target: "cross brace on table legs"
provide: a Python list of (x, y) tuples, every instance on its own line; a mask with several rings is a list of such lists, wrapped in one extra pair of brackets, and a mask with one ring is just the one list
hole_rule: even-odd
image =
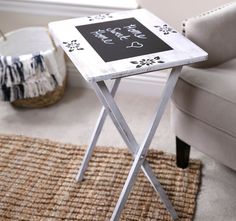
[[(94, 149), (96, 145), (97, 141), (99, 137), (103, 126), (107, 115), (107, 112), (104, 106), (101, 111), (95, 127), (89, 144), (84, 157), (79, 171), (76, 177), (76, 181), (78, 182), (83, 180), (84, 174), (87, 168), (92, 155)], [(113, 86), (111, 90), (111, 95), (114, 97), (120, 83), (120, 78), (116, 79), (115, 80)]]
[(179, 76), (182, 67), (177, 67), (172, 69), (169, 78), (167, 82), (155, 115), (150, 128), (147, 133), (143, 143), (140, 148), (125, 120), (115, 102), (111, 94), (103, 81), (93, 83), (93, 87), (98, 97), (106, 109), (110, 116), (114, 124), (117, 128), (121, 135), (134, 157), (134, 161), (131, 168), (127, 179), (123, 188), (116, 206), (112, 216), (110, 220), (118, 220), (125, 205), (125, 203), (131, 190), (140, 169), (142, 169), (144, 173), (154, 188), (159, 194), (161, 199), (174, 220), (178, 218), (177, 214), (159, 182), (145, 158), (153, 137), (158, 126), (162, 115), (169, 99), (172, 93)]

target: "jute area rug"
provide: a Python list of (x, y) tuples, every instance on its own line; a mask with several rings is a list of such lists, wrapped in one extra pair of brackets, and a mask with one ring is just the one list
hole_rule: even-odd
[[(86, 147), (77, 145), (66, 144), (40, 139), (18, 136), (14, 136), (0, 135), (0, 220), (71, 220), (102, 221), (109, 220), (111, 216), (130, 168), (132, 160), (129, 150), (109, 147), (97, 147), (85, 176), (85, 180), (81, 183), (76, 183), (75, 178), (83, 157)], [(196, 203), (196, 197), (199, 189), (200, 171), (200, 162), (196, 160), (191, 160), (190, 167), (184, 170), (178, 169), (175, 165), (175, 157), (156, 150), (150, 150), (147, 158), (173, 204), (181, 220), (188, 221), (193, 219)], [(166, 221), (171, 220), (171, 218), (145, 176), (140, 172), (124, 209), (122, 213), (121, 220), (128, 221), (142, 221), (157, 220)]]

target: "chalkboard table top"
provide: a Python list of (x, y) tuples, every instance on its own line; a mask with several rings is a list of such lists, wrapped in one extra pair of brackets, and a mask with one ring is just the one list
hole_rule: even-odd
[(163, 21), (143, 8), (137, 10), (133, 10), (72, 19), (49, 23), (49, 30), (56, 42), (56, 44), (60, 44), (69, 57), (82, 75), (88, 81), (98, 81), (134, 75), (198, 62), (207, 59), (207, 53), (176, 31)]

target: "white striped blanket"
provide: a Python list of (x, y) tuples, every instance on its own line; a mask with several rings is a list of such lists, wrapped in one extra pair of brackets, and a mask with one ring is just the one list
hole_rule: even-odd
[(4, 101), (9, 101), (11, 102), (18, 99), (37, 97), (37, 96), (44, 95), (48, 92), (54, 90), (58, 85), (62, 85), (65, 75), (65, 66), (64, 55), (61, 49), (57, 48), (56, 50), (49, 50), (44, 52), (40, 52), (36, 54), (32, 54), (24, 55), (18, 57), (8, 56), (0, 56), (0, 99)]

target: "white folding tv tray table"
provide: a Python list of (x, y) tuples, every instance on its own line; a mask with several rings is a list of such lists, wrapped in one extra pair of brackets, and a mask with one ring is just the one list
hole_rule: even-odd
[[(108, 113), (113, 122), (133, 156), (133, 163), (113, 213), (111, 220), (118, 220), (124, 207), (136, 178), (140, 170), (142, 170), (153, 187), (159, 195), (165, 206), (174, 220), (179, 218), (161, 185), (155, 175), (146, 158), (147, 152), (157, 128), (167, 103), (170, 98), (181, 71), (183, 65), (199, 62), (207, 59), (207, 53), (187, 39), (157, 17), (144, 9), (136, 9), (138, 10), (127, 11), (79, 18), (49, 23), (49, 30), (56, 42), (56, 44), (60, 44), (81, 74), (90, 84), (103, 105), (101, 112), (90, 143), (85, 154), (80, 170), (76, 178), (77, 181), (82, 181), (84, 174)], [(150, 127), (147, 132), (142, 145), (138, 144), (132, 132), (126, 122), (113, 97), (117, 91), (121, 78), (130, 76), (159, 70), (168, 68), (172, 69), (170, 73)], [(113, 87), (110, 91), (104, 81), (114, 79)]]

